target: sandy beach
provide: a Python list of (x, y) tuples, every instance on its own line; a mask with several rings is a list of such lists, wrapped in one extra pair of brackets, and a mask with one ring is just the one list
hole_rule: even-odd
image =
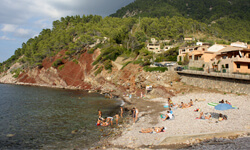
[[(162, 107), (167, 103), (167, 98), (143, 99), (132, 99), (132, 106), (136, 106), (140, 111), (138, 120), (134, 125), (131, 117), (127, 123), (125, 123), (121, 136), (109, 139), (107, 148), (142, 148), (144, 147), (149, 148), (173, 145), (179, 144), (190, 145), (201, 142), (201, 141), (216, 138), (225, 138), (248, 137), (250, 130), (250, 113), (249, 109), (250, 101), (250, 95), (229, 94), (223, 93), (201, 92), (203, 93), (195, 93), (179, 94), (171, 98), (174, 103), (180, 104), (181, 102), (188, 103), (191, 98), (194, 102), (194, 106), (182, 109), (180, 108), (172, 109), (175, 119), (163, 121), (160, 116), (160, 114), (166, 114), (167, 108)], [(217, 110), (213, 107), (206, 104), (210, 102), (218, 102), (223, 99), (227, 100), (234, 106), (240, 109), (232, 109), (223, 111)], [(159, 133), (138, 133), (143, 128), (160, 127), (165, 126), (167, 131)], [(200, 112), (194, 112), (198, 107), (202, 112), (211, 114), (213, 118), (206, 120), (194, 119), (199, 116)], [(218, 114), (221, 113), (228, 116), (228, 120), (218, 121)], [(201, 100), (196, 102), (195, 99)]]

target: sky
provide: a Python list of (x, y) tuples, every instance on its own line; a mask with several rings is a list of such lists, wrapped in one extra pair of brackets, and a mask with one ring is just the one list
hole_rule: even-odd
[(0, 0), (1, 5), (0, 6), (0, 63), (6, 60), (12, 56), (17, 48), (21, 48), (23, 42), (26, 43), (28, 39), (32, 38), (38, 35), (45, 28), (52, 28), (52, 21), (58, 20), (62, 17), (70, 16), (75, 15), (88, 15), (90, 14), (103, 16), (104, 17), (116, 12), (119, 9), (134, 1), (135, 0)]

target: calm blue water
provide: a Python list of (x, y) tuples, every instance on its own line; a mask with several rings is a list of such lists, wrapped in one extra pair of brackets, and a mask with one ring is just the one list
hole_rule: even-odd
[[(97, 110), (101, 109), (104, 115), (108, 116), (113, 115), (119, 110), (120, 101), (107, 99), (103, 96), (99, 94), (92, 94), (82, 91), (46, 88), (14, 85), (0, 84), (0, 149), (36, 149), (40, 148), (51, 149), (74, 148), (85, 148), (98, 141), (104, 133), (102, 132), (108, 132), (106, 128), (94, 126), (97, 120)], [(72, 134), (73, 129), (78, 131), (76, 133)]]

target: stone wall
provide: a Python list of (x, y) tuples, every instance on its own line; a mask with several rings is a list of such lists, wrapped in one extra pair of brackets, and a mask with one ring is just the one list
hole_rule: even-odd
[(197, 86), (203, 88), (216, 89), (220, 91), (234, 93), (241, 93), (250, 94), (250, 80), (246, 80), (232, 79), (216, 77), (205, 76), (197, 75), (185, 74), (181, 74), (181, 81), (189, 85)]

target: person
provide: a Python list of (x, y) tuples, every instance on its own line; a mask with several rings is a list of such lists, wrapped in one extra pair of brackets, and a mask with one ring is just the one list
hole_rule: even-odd
[(172, 112), (171, 108), (169, 108), (169, 112), (172, 114), (173, 114), (173, 110)]
[(123, 117), (123, 107), (120, 107), (120, 115), (122, 119)]
[(141, 131), (138, 132), (142, 133), (157, 133), (164, 132), (165, 131), (165, 127), (154, 127), (150, 128), (144, 129), (142, 127)]
[(190, 107), (193, 106), (193, 102), (191, 98), (188, 106)]
[(173, 102), (169, 97), (168, 100), (168, 105), (169, 107), (173, 107), (174, 106)]
[(182, 102), (181, 103), (179, 106), (179, 108), (187, 108), (187, 105)]
[(103, 122), (102, 121), (101, 126), (108, 126), (110, 124), (107, 122)]
[(113, 117), (107, 117), (107, 120), (108, 124), (113, 125)]
[(96, 124), (98, 126), (100, 126), (102, 122), (100, 118), (98, 118), (98, 120)]
[(218, 120), (220, 121), (225, 120), (227, 120), (227, 116), (226, 115), (222, 115), (220, 112)]
[(118, 125), (119, 118), (120, 118), (118, 113), (113, 117), (116, 118), (116, 125)]
[(98, 114), (99, 118), (102, 118), (102, 113), (98, 108)]
[(211, 113), (209, 116), (205, 116), (205, 119), (210, 119), (211, 117)]
[(231, 105), (231, 103), (230, 102), (226, 100), (225, 103)]
[(220, 102), (219, 100), (219, 103), (224, 103), (224, 102), (223, 98)]
[(205, 119), (205, 115), (204, 117), (203, 112), (201, 112), (199, 117), (195, 118), (198, 119)]
[(162, 120), (164, 121), (168, 119), (168, 120), (173, 119), (173, 114), (170, 113), (170, 111), (167, 111), (167, 114), (166, 114), (164, 119)]
[(135, 108), (133, 108), (132, 111), (133, 123), (135, 123), (136, 113)]
[(135, 121), (139, 120), (138, 119), (139, 111), (135, 106), (135, 114), (136, 116)]

